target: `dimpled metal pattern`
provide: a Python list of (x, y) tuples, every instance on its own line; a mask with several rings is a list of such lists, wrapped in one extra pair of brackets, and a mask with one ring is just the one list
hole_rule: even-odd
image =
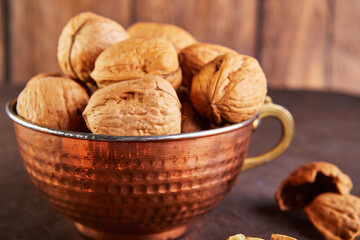
[[(27, 171), (36, 187), (46, 200), (60, 212), (75, 221), (79, 230), (86, 234), (96, 238), (110, 239), (104, 235), (92, 234), (88, 231), (112, 234), (112, 236), (121, 235), (132, 236), (136, 239), (171, 239), (185, 232), (189, 223), (215, 207), (219, 203), (234, 184), (246, 156), (250, 141), (252, 129), (252, 122), (234, 130), (204, 137), (158, 141), (129, 142), (115, 141), (110, 142), (64, 137), (33, 130), (14, 122), (19, 149)], [(175, 229), (180, 229), (177, 233), (165, 235)], [(157, 233), (164, 233), (151, 238), (146, 236)], [(145, 236), (137, 238), (135, 236)]]

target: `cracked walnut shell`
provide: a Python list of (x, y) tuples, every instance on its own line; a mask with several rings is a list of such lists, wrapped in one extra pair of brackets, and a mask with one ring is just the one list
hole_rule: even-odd
[(163, 24), (151, 22), (140, 22), (132, 25), (127, 29), (127, 31), (130, 37), (138, 38), (151, 39), (157, 38), (166, 40), (172, 43), (178, 53), (182, 49), (192, 44), (197, 42), (195, 38), (189, 33), (183, 29), (175, 25), (169, 24)]
[(325, 193), (318, 196), (307, 206), (304, 209), (308, 217), (313, 224), (322, 234), (327, 240), (352, 240), (359, 236), (360, 236), (360, 198), (349, 194), (347, 195), (342, 195), (334, 193)]
[(83, 115), (89, 128), (93, 133), (98, 134), (124, 136), (170, 135), (180, 133), (181, 129), (181, 120), (180, 103), (175, 91), (169, 82), (158, 76), (148, 76), (141, 79), (123, 81), (108, 86), (98, 90), (92, 95), (86, 108), (83, 113)]
[(194, 76), (192, 83), (190, 96), (193, 104), (199, 114), (208, 118), (214, 125), (219, 126), (229, 123), (235, 123), (247, 120), (255, 116), (264, 102), (267, 91), (266, 78), (257, 60), (249, 56), (237, 54), (229, 54), (220, 56), (204, 66), (198, 74)]
[(95, 82), (90, 78), (90, 74), (94, 67), (95, 60), (102, 51), (108, 47), (118, 42), (128, 38), (127, 32), (125, 30), (120, 24), (112, 20), (95, 14), (90, 12), (85, 12), (77, 15), (69, 20), (62, 32), (59, 38), (58, 44), (57, 55), (60, 67), (66, 75), (74, 79), (78, 79), (94, 86)]
[(348, 175), (344, 174), (338, 167), (333, 164), (325, 162), (311, 162), (313, 163), (306, 164), (298, 168), (289, 175), (281, 184), (275, 193), (275, 197), (280, 210), (285, 211), (303, 207), (310, 203), (317, 195), (326, 192), (332, 192), (342, 194), (348, 194), (352, 188), (352, 182)]
[(82, 112), (88, 102), (89, 98), (87, 92), (77, 83), (71, 79), (63, 77), (43, 77), (31, 82), (31, 84), (27, 84), (23, 90), (18, 96), (16, 108), (18, 114), (22, 117), (32, 122), (41, 126), (57, 129), (75, 131), (83, 131), (88, 132), (84, 119), (82, 117)]
[(172, 84), (175, 89), (180, 86), (182, 79), (181, 72), (176, 51), (170, 42), (159, 39), (152, 39), (148, 40), (137, 38), (132, 38), (118, 43), (108, 48), (100, 54), (95, 63), (95, 67), (90, 76), (97, 82), (97, 84), (100, 88), (121, 81), (135, 79), (150, 75), (157, 75), (161, 76)]
[(183, 76), (183, 85), (189, 87), (190, 87), (193, 76), (197, 74), (204, 66), (204, 65), (213, 60), (218, 56), (230, 53), (236, 53), (236, 51), (226, 47), (220, 45), (205, 43), (195, 43), (181, 50), (179, 54), (179, 62), (182, 70)]

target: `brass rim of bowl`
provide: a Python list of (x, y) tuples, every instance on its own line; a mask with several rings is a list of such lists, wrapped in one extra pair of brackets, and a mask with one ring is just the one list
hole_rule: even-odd
[(46, 133), (63, 137), (80, 139), (87, 140), (101, 141), (112, 142), (122, 142), (153, 141), (180, 140), (186, 139), (193, 138), (205, 137), (220, 134), (226, 132), (232, 131), (242, 127), (250, 123), (255, 120), (259, 116), (260, 112), (250, 119), (242, 122), (219, 128), (195, 132), (170, 135), (152, 136), (121, 136), (103, 135), (70, 131), (49, 128), (37, 125), (30, 122), (19, 116), (16, 112), (16, 107), (17, 98), (8, 101), (6, 105), (6, 112), (9, 117), (15, 122), (27, 128)]

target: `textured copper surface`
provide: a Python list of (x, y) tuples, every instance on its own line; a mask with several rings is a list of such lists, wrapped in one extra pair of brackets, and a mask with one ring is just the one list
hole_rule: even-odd
[(110, 142), (71, 138), (57, 136), (27, 128), (15, 122), (14, 123), (19, 149), (27, 171), (36, 187), (48, 202), (60, 212), (88, 228), (110, 234), (132, 235), (162, 233), (167, 238), (166, 232), (187, 225), (192, 221), (215, 207), (232, 187), (240, 171), (250, 143), (252, 128), (252, 122), (234, 130), (210, 136), (194, 138), (161, 141), (127, 142), (116, 141)]

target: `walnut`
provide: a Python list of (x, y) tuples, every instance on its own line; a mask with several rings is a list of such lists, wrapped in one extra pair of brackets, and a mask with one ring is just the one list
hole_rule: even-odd
[(218, 56), (230, 53), (236, 53), (236, 51), (226, 47), (220, 45), (205, 43), (196, 43), (181, 50), (179, 54), (179, 60), (180, 64), (183, 74), (183, 86), (190, 87), (193, 76), (197, 74), (203, 67), (206, 64), (213, 60)]
[(182, 81), (181, 70), (179, 66), (178, 59), (176, 51), (170, 42), (159, 39), (152, 39), (148, 40), (137, 38), (122, 41), (108, 48), (100, 54), (96, 61), (94, 69), (90, 76), (97, 82), (97, 84), (100, 88), (121, 81), (135, 79), (150, 75), (159, 75), (171, 83), (175, 89), (179, 87)]
[(257, 60), (249, 56), (237, 54), (230, 54), (220, 56), (204, 66), (198, 74), (194, 76), (192, 83), (190, 96), (193, 104), (199, 114), (206, 117), (214, 124), (218, 126), (228, 123), (235, 123), (250, 119), (255, 116), (264, 102), (267, 91), (266, 80), (265, 76)]
[(308, 217), (313, 224), (322, 234), (327, 240), (350, 240), (354, 239), (358, 236), (360, 236), (360, 198), (352, 195), (342, 195), (334, 193), (325, 193), (318, 196), (304, 209)]
[(34, 76), (27, 82), (27, 86), (29, 84), (31, 84), (39, 79), (47, 77), (61, 77), (63, 76), (59, 73), (50, 73), (44, 72), (46, 73), (41, 73)]
[(265, 240), (261, 238), (249, 237), (245, 237), (245, 235), (241, 234), (236, 234), (238, 235), (231, 236), (226, 240)]
[(157, 38), (166, 40), (172, 43), (178, 53), (182, 49), (194, 43), (196, 43), (196, 39), (192, 35), (181, 28), (177, 26), (170, 24), (162, 24), (151, 22), (140, 22), (132, 25), (127, 29), (129, 36), (139, 38), (150, 39)]
[(74, 79), (79, 79), (85, 82), (89, 88), (94, 88), (95, 82), (91, 79), (90, 74), (94, 67), (94, 64), (97, 57), (104, 49), (118, 42), (128, 38), (127, 32), (123, 28), (121, 25), (109, 19), (90, 12), (83, 12), (70, 19), (64, 28), (59, 38), (58, 44), (57, 55), (60, 67), (66, 75)]
[(342, 194), (348, 194), (352, 188), (352, 182), (348, 175), (344, 174), (338, 167), (330, 163), (324, 162), (311, 162), (313, 163), (306, 164), (300, 167), (291, 173), (289, 175), (281, 184), (275, 193), (275, 197), (279, 207), (281, 210), (285, 211), (303, 207), (308, 204), (318, 195), (325, 192), (332, 192)]
[(86, 108), (83, 113), (83, 115), (89, 128), (93, 133), (98, 134), (127, 136), (163, 135), (176, 134), (180, 133), (181, 127), (181, 120), (180, 103), (175, 91), (169, 82), (158, 76), (147, 76), (141, 79), (123, 81), (108, 86), (98, 90), (92, 95)]
[(22, 117), (36, 124), (47, 127), (56, 129), (76, 131), (84, 131), (88, 132), (84, 120), (81, 115), (83, 110), (86, 106), (89, 99), (87, 92), (77, 83), (71, 79), (63, 77), (45, 77), (37, 79), (30, 84), (28, 84), (18, 96), (16, 109), (18, 114)]
[(205, 130), (210, 128), (209, 127), (209, 121), (205, 118), (198, 114), (195, 110), (190, 99), (190, 94), (188, 89), (182, 86), (181, 85), (177, 92), (177, 94), (180, 100), (181, 104), (181, 112), (182, 116), (181, 125), (181, 133), (187, 133)]
[(272, 233), (271, 238), (270, 240), (296, 240), (295, 238), (280, 234), (273, 234)]

